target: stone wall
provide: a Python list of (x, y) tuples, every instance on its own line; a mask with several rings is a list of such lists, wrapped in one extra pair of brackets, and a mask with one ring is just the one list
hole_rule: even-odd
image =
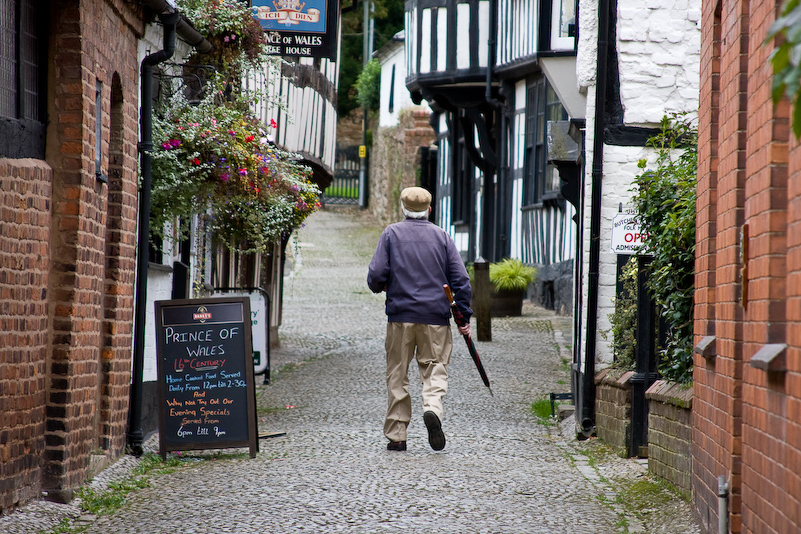
[(368, 206), (372, 214), (384, 224), (390, 224), (403, 218), (399, 203), (400, 192), (403, 188), (418, 185), (420, 165), (419, 148), (427, 146), (435, 140), (435, 134), (428, 121), (430, 116), (427, 111), (413, 110), (405, 110), (400, 113), (400, 125), (393, 127), (379, 128), (374, 140), (369, 179), (369, 197)]
[(597, 437), (613, 447), (616, 453), (622, 457), (627, 457), (631, 438), (631, 388), (630, 379), (634, 372), (622, 372), (608, 367), (595, 375), (596, 395), (595, 407), (596, 413), (596, 427)]
[(573, 309), (574, 277), (573, 269), (574, 261), (573, 259), (562, 262), (546, 265), (536, 265), (537, 271), (536, 279), (531, 286), (529, 299), (547, 309), (553, 310), (560, 315), (568, 316), (572, 315)]
[(648, 427), (648, 465), (649, 471), (670, 482), (683, 491), (690, 493), (692, 473), (691, 458), (691, 443), (692, 387), (659, 380), (654, 383), (646, 392), (649, 412)]

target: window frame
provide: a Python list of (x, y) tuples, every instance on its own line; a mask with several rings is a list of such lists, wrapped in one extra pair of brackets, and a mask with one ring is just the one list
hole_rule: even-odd
[(45, 159), (45, 130), (47, 119), (47, 68), (49, 13), (48, 3), (41, 0), (6, 0), (0, 8), (13, 22), (11, 26), (13, 52), (5, 59), (13, 68), (10, 76), (6, 79), (0, 78), (0, 88), (8, 92), (13, 100), (9, 107), (14, 107), (0, 112), (0, 157)]
[(471, 214), (472, 184), (475, 179), (475, 166), (471, 159), (465, 146), (465, 138), (461, 122), (454, 117), (452, 121), (453, 136), (451, 145), (452, 187), (451, 191), (452, 199), (451, 224), (455, 226), (470, 224)]
[(558, 172), (555, 166), (547, 162), (547, 122), (570, 119), (568, 114), (544, 75), (530, 79), (526, 88), (526, 104), (524, 114), (525, 132), (523, 150), (524, 157), (523, 170), (523, 207), (539, 207), (546, 201), (560, 198), (560, 182), (549, 183), (548, 178)]

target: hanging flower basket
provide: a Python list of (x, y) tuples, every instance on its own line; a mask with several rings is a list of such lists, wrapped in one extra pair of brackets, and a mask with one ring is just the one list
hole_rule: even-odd
[(302, 224), (303, 220), (320, 206), (318, 187), (309, 181), (311, 169), (297, 163), (292, 155), (278, 149), (267, 137), (271, 126), (264, 125), (249, 114), (250, 104), (246, 96), (228, 100), (223, 84), (219, 83), (215, 91), (210, 91), (197, 106), (190, 105), (182, 94), (175, 94), (154, 120), (154, 139), (156, 143), (153, 156), (152, 227), (156, 236), (175, 218), (208, 213), (210, 226), (222, 244), (245, 252), (261, 252)]

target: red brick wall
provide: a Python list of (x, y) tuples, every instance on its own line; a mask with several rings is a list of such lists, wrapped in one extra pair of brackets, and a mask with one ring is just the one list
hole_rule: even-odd
[[(113, 459), (124, 451), (130, 369), (135, 261), (137, 184), (138, 94), (137, 42), (143, 31), (142, 14), (136, 4), (120, 0), (51, 1), (48, 71), (48, 118), (46, 162), (7, 160), (0, 162), (3, 230), (0, 243), (4, 266), (0, 274), (0, 319), (3, 323), (0, 368), (2, 415), (0, 454), (4, 460), (0, 480), (0, 507), (7, 509), (36, 495), (41, 486), (56, 500), (70, 500), (73, 490), (84, 482), (91, 452), (102, 452)], [(101, 171), (110, 177), (108, 185), (96, 180), (95, 158), (96, 86), (101, 83)], [(5, 239), (20, 232), (27, 240)]]
[(50, 261), (50, 201), (53, 173), (46, 163), (38, 161), (0, 159), (0, 306), (0, 512), (40, 495), (41, 458), (44, 448), (45, 366), (48, 342), (47, 284)]
[[(800, 195), (798, 142), (790, 139), (787, 101), (775, 107), (771, 100), (770, 46), (763, 45), (767, 30), (775, 18), (776, 3), (741, 0), (721, 3), (722, 9), (716, 17), (714, 2), (704, 3), (699, 143), (696, 340), (707, 335), (716, 335), (716, 354), (707, 360), (697, 355), (694, 379), (693, 481), (695, 505), (708, 528), (717, 522), (716, 477), (724, 474), (730, 483), (730, 532), (790, 533), (801, 529), (801, 479), (798, 468), (801, 463), (801, 360), (799, 356), (801, 321), (798, 236), (794, 240), (792, 228), (798, 225)], [(766, 344), (787, 344), (787, 371), (766, 371), (751, 365), (751, 357)]]
[(746, 134), (745, 130), (746, 74), (743, 70), (748, 48), (748, 12), (741, 2), (721, 2), (722, 11), (716, 11), (715, 2), (704, 2), (701, 61), (702, 81), (699, 117), (699, 161), (697, 258), (696, 301), (699, 308), (695, 328), (697, 342), (703, 335), (715, 335), (718, 356), (708, 362), (697, 356), (694, 374), (693, 482), (695, 504), (703, 523), (717, 523), (717, 475), (732, 476), (732, 527), (739, 519), (741, 412), (741, 389), (738, 381), (742, 373), (742, 309), (739, 305), (740, 291), (740, 229), (743, 220)]

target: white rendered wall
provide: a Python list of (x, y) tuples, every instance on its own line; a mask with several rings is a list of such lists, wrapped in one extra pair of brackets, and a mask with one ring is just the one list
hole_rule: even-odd
[[(156, 368), (155, 325), (154, 302), (160, 300), (170, 300), (172, 292), (172, 272), (169, 268), (178, 259), (176, 247), (170, 247), (168, 242), (164, 244), (163, 263), (165, 269), (152, 268), (148, 269), (147, 284), (147, 294), (143, 373), (143, 382), (149, 382), (157, 380)], [(157, 52), (163, 48), (163, 27), (159, 24), (151, 24), (145, 27), (145, 34), (138, 44), (137, 56), (139, 66), (147, 55)], [(179, 39), (176, 39), (176, 50), (170, 62), (175, 63), (183, 63), (192, 51), (191, 47)], [(154, 146), (159, 147), (162, 141), (154, 138)], [(193, 249), (191, 253), (193, 264), (197, 252)], [(141, 110), (141, 89), (138, 93), (140, 99), (139, 108)], [(196, 271), (192, 268), (190, 277)], [(141, 85), (141, 76), (139, 80)]]
[[(390, 127), (398, 125), (400, 111), (407, 109), (424, 109), (430, 112), (430, 108), (424, 100), (419, 107), (412, 101), (410, 93), (405, 84), (406, 72), (406, 67), (404, 46), (401, 44), (383, 59), (381, 65), (380, 96), (379, 127)], [(390, 85), (394, 88), (394, 102), (393, 111), (389, 110)], [(392, 78), (393, 65), (395, 69), (394, 84)]]
[(629, 125), (654, 125), (659, 123), (664, 115), (673, 112), (697, 111), (700, 79), (700, 0), (648, 0), (644, 1), (618, 1), (617, 45), (620, 75), (620, 90), (624, 111), (624, 124)]
[[(665, 115), (676, 112), (697, 110), (699, 90), (700, 30), (700, 0), (619, 0), (616, 33), (620, 80), (620, 96), (624, 111), (624, 126), (657, 126)], [(613, 312), (616, 286), (616, 255), (610, 251), (611, 221), (622, 203), (624, 211), (629, 207), (634, 178), (639, 172), (637, 161), (643, 158), (653, 161), (653, 150), (638, 147), (604, 145), (601, 218), (598, 315), (598, 331), (609, 330), (608, 315)], [(583, 274), (582, 287), (585, 294), (588, 288), (589, 248), (595, 103), (597, 47), (597, 0), (580, 0), (580, 37), (577, 58), (577, 78), (580, 90), (587, 93), (585, 144), (586, 156), (583, 197)], [(612, 362), (611, 337), (605, 342), (596, 330), (596, 369), (601, 369)], [(583, 336), (581, 349), (583, 366), (586, 336), (587, 299), (584, 297), (579, 321)]]

